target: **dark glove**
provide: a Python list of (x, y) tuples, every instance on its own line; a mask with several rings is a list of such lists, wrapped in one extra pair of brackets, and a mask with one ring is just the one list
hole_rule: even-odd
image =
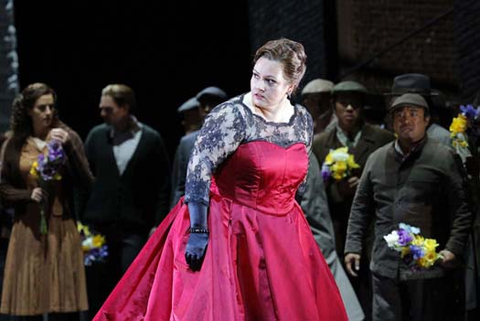
[[(201, 267), (208, 243), (209, 233), (190, 233), (190, 235), (186, 247), (185, 255), (186, 261), (192, 271), (199, 271)], [(190, 218), (190, 224), (191, 228), (194, 228), (208, 230), (207, 223), (207, 206), (201, 203), (195, 202), (189, 202), (188, 206)]]

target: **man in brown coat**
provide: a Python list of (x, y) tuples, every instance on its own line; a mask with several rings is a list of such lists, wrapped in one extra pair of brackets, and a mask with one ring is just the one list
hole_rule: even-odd
[(337, 125), (330, 131), (324, 132), (313, 142), (313, 150), (320, 164), (324, 162), (325, 158), (331, 149), (335, 149), (346, 146), (349, 148), (349, 153), (354, 155), (355, 161), (360, 165), (360, 169), (352, 176), (346, 179), (339, 181), (335, 181), (331, 180), (326, 183), (326, 187), (331, 214), (335, 229), (335, 236), (337, 244), (337, 251), (339, 255), (343, 255), (345, 236), (349, 213), (356, 187), (363, 168), (369, 155), (374, 151), (394, 139), (393, 134), (376, 126), (366, 124), (363, 120), (363, 109), (367, 92), (365, 87), (357, 82), (349, 81), (343, 81), (334, 86), (332, 91), (334, 107), (334, 112), (338, 120)]

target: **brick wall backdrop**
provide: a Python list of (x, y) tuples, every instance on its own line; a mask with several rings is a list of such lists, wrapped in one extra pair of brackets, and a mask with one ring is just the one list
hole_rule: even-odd
[(457, 57), (458, 75), (461, 85), (461, 97), (464, 103), (472, 103), (476, 93), (480, 91), (480, 1), (476, 0), (472, 1), (456, 0), (455, 5), (454, 23), (455, 29), (455, 36), (457, 51)]
[[(250, 39), (252, 56), (257, 49), (267, 41), (282, 37), (286, 37), (299, 42), (304, 45), (307, 55), (307, 71), (301, 84), (301, 86), (313, 78), (324, 77), (330, 72), (327, 68), (326, 59), (325, 32), (332, 32), (329, 27), (325, 22), (324, 15), (324, 1), (307, 0), (301, 1), (279, 0), (249, 0), (249, 19)], [(335, 26), (330, 25), (334, 30)]]
[[(409, 34), (417, 30), (436, 17), (452, 9), (454, 0), (399, 0), (395, 1), (381, 0), (338, 0), (337, 5), (338, 34), (340, 61), (340, 76), (353, 66), (374, 56)], [(388, 51), (370, 64), (351, 74), (346, 77), (356, 79), (362, 82), (374, 92), (384, 92), (390, 90), (393, 77), (398, 74), (414, 72), (428, 74), (431, 78), (433, 86), (450, 95), (458, 95), (458, 88), (459, 79), (456, 67), (456, 54), (453, 12), (427, 29), (419, 33)]]

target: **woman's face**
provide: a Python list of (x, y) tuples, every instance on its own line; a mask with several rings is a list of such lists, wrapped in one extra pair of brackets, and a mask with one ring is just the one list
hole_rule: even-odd
[(266, 108), (279, 105), (282, 101), (293, 89), (293, 84), (289, 83), (285, 77), (282, 66), (280, 62), (261, 57), (257, 61), (253, 69), (251, 81), (250, 85), (251, 89), (253, 104), (255, 107)]
[(32, 109), (29, 110), (28, 113), (32, 121), (33, 127), (36, 130), (41, 130), (45, 129), (50, 128), (53, 120), (54, 112), (54, 98), (52, 94), (47, 94), (39, 97), (35, 103)]

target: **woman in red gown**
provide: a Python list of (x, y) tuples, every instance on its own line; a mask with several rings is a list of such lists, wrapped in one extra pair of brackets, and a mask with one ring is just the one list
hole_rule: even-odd
[(94, 320), (150, 320), (287, 320), (347, 320), (343, 303), (334, 280), (295, 198), (296, 193), (301, 193), (306, 176), (312, 137), (312, 119), (304, 107), (291, 104), (289, 98), (304, 75), (306, 56), (302, 45), (286, 38), (268, 42), (257, 51), (251, 81), (251, 92), (234, 98), (216, 107), (208, 116), (197, 140), (189, 162), (185, 199), (181, 199), (152, 236), (96, 316)]

